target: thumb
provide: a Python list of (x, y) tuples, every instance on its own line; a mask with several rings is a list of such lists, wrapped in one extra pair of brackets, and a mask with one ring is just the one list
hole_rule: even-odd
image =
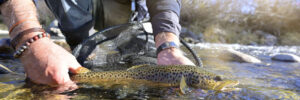
[(79, 64), (77, 67), (72, 67), (74, 66), (70, 67), (69, 68), (70, 72), (73, 74), (85, 73), (90, 72), (90, 70), (84, 67)]
[(82, 67), (78, 62), (74, 62), (76, 63), (71, 64), (69, 68), (69, 71), (73, 74), (77, 74), (81, 72), (79, 71), (83, 68)]

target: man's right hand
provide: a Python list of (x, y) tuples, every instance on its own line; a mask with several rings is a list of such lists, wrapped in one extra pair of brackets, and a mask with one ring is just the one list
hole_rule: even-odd
[[(58, 91), (71, 90), (77, 87), (75, 83), (71, 81), (68, 72), (69, 70), (74, 71), (81, 66), (72, 55), (61, 47), (55, 44), (48, 38), (43, 38), (35, 41), (24, 51), (20, 58), (23, 65), (25, 69), (26, 73), (30, 80), (36, 83), (49, 85), (54, 86), (58, 86)], [(36, 9), (35, 5), (32, 0), (9, 0), (0, 6), (0, 9), (3, 16), (3, 21), (8, 27), (11, 31), (9, 34), (11, 38), (17, 37), (17, 34), (27, 29), (34, 28), (42, 28), (38, 21)], [(18, 40), (18, 45), (17, 47), (24, 43), (29, 39), (36, 35), (37, 35), (37, 31), (32, 33), (24, 35), (21, 40)]]
[(69, 70), (75, 73), (75, 70), (81, 66), (77, 61), (75, 57), (67, 51), (61, 47), (52, 42), (49, 38), (42, 38), (32, 43), (29, 47), (22, 55), (20, 59), (25, 69), (27, 75), (30, 79), (32, 81), (35, 83), (42, 84), (46, 84), (52, 86), (58, 87), (56, 92), (63, 92), (69, 90), (73, 90), (77, 88), (77, 85), (73, 82), (71, 80), (68, 74)]

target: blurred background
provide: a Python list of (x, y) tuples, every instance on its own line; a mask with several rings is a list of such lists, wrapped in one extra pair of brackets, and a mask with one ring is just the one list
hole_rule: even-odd
[(300, 0), (183, 0), (183, 7), (181, 13), (181, 25), (189, 29), (193, 32), (203, 37), (206, 42), (221, 43), (231, 43), (248, 44), (271, 45), (299, 45), (300, 43), (299, 36), (300, 38)]
[[(183, 31), (187, 30), (197, 35), (196, 39), (202, 40), (202, 42), (217, 43), (235, 43), (249, 45), (266, 45), (270, 46), (275, 45), (300, 45), (300, 39), (298, 39), (300, 36), (300, 0), (182, 0), (182, 8), (180, 22), (183, 27)], [(48, 9), (45, 4), (43, 0), (39, 0), (37, 3), (40, 21), (44, 26), (44, 27), (48, 27), (50, 23), (54, 20), (54, 17)], [(1, 24), (0, 27), (1, 30), (7, 30), (5, 25)], [(0, 22), (2, 23), (2, 19)]]

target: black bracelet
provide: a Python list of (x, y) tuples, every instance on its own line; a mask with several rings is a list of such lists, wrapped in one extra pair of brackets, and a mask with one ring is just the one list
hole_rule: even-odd
[(170, 48), (179, 48), (178, 44), (177, 46), (175, 42), (166, 42), (162, 44), (157, 48), (156, 53), (157, 56), (162, 50)]

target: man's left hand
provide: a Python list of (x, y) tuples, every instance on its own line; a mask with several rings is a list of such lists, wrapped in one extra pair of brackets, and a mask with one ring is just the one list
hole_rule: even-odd
[(160, 52), (157, 56), (157, 64), (160, 65), (196, 65), (193, 62), (183, 55), (181, 51), (179, 49), (175, 48), (168, 48), (170, 49), (166, 49)]
[[(179, 48), (167, 48), (158, 53), (157, 58), (157, 64), (160, 65), (196, 65), (193, 62), (183, 55), (183, 54)], [(157, 48), (162, 44), (166, 42), (171, 42), (169, 41), (175, 42), (178, 46), (179, 44), (179, 38), (174, 34), (170, 32), (166, 32), (164, 33), (160, 33), (156, 35), (155, 40), (156, 48)]]

